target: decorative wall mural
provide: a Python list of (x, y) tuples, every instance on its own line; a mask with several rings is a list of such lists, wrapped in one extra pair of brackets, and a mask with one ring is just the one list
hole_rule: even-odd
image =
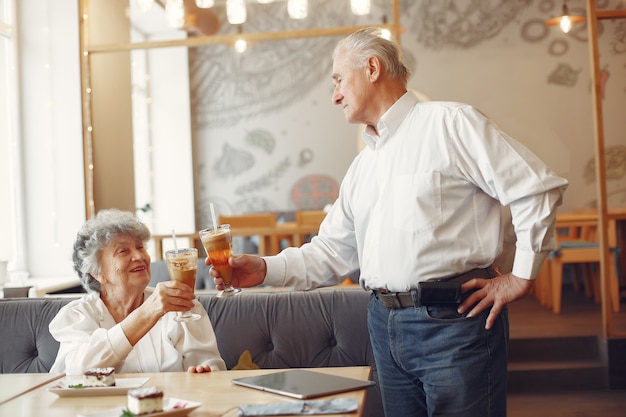
[[(606, 177), (607, 181), (622, 180), (626, 178), (626, 146), (613, 146), (605, 148), (605, 159)], [(584, 178), (587, 183), (592, 183), (596, 181), (595, 157), (591, 157), (585, 166), (584, 171)], [(626, 183), (625, 185), (621, 188), (626, 188)]]
[(287, 170), (292, 164), (287, 156), (277, 164), (273, 169), (250, 182), (242, 186), (237, 187), (235, 190), (235, 194), (241, 195), (262, 190), (263, 189), (272, 186), (278, 179), (284, 175)]
[(292, 190), (292, 197), (297, 209), (302, 210), (314, 210), (323, 209), (327, 204), (331, 204), (338, 198), (339, 187), (337, 183), (333, 178), (323, 175), (312, 175), (301, 178), (295, 185)]
[(626, 53), (626, 22), (622, 18), (618, 23), (615, 32), (615, 37), (611, 43), (613, 52), (616, 54)]
[(300, 157), (298, 163), (298, 167), (302, 167), (308, 164), (313, 161), (314, 155), (314, 154), (312, 150), (308, 148), (304, 148), (300, 153)]
[(236, 176), (253, 167), (255, 162), (253, 155), (245, 150), (237, 149), (231, 146), (227, 142), (223, 144), (221, 157), (218, 160), (213, 167), (213, 170), (216, 175), (221, 178), (225, 178), (231, 176)]
[(274, 136), (269, 132), (265, 130), (259, 129), (255, 129), (247, 134), (245, 139), (247, 143), (251, 145), (259, 148), (265, 151), (266, 153), (270, 154), (274, 151), (275, 141)]
[(470, 48), (497, 35), (503, 28), (521, 14), (521, 12), (531, 4), (533, 0), (494, 0), (490, 1), (472, 0), (468, 1), (442, 0), (426, 0), (420, 2), (409, 32), (417, 33), (419, 42), (434, 49), (449, 47), (465, 49)]
[[(221, 45), (193, 48), (189, 50), (191, 94), (191, 106), (197, 112), (194, 120), (195, 128), (202, 128), (232, 125), (251, 116), (264, 114), (299, 100), (311, 87), (329, 74), (332, 63), (331, 55), (338, 38), (334, 37), (313, 37), (307, 38), (263, 42), (250, 45), (244, 54), (239, 54), (231, 47)], [(301, 29), (324, 26), (347, 26), (357, 23), (357, 17), (350, 12), (349, 2), (333, 0), (315, 0), (315, 7), (310, 7), (308, 18), (303, 20), (290, 19), (286, 16), (285, 1), (268, 4), (248, 3), (248, 20), (243, 26), (243, 31), (260, 32)], [(223, 24), (219, 34), (235, 33), (234, 25)], [(221, 22), (226, 22), (223, 9), (215, 9)]]
[(522, 23), (521, 35), (522, 39), (527, 42), (534, 43), (538, 42), (546, 38), (550, 32), (550, 28), (546, 25), (544, 20), (540, 19), (530, 19), (523, 24)]
[(563, 39), (555, 39), (550, 43), (549, 50), (549, 54), (553, 56), (560, 56), (564, 55), (568, 52), (569, 48), (569, 44)]
[(583, 69), (575, 70), (569, 65), (564, 63), (560, 63), (554, 71), (549, 75), (548, 80), (549, 83), (557, 84), (571, 87), (576, 85), (577, 80), (579, 74)]

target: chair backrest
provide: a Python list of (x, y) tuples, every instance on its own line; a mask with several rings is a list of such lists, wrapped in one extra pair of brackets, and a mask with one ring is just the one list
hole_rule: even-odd
[(234, 215), (219, 215), (219, 224), (229, 224), (233, 238), (233, 250), (237, 253), (256, 253), (263, 256), (276, 254), (279, 250), (278, 238), (276, 234), (277, 217), (275, 212), (268, 212), (264, 213), (253, 213)]
[(304, 211), (296, 211), (296, 223), (300, 226), (314, 226), (318, 228), (326, 216), (326, 212), (319, 210), (308, 210)]
[(238, 228), (253, 228), (257, 227), (261, 228), (266, 227), (275, 227), (277, 222), (276, 212), (267, 212), (265, 213), (253, 213), (234, 215), (219, 215), (219, 224), (230, 224), (231, 230)]

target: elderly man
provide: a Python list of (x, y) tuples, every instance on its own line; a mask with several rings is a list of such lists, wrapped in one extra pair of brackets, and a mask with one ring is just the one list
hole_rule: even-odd
[[(288, 248), (276, 256), (262, 258), (245, 255), (231, 257), (234, 285), (243, 287), (261, 284), (307, 289), (338, 283), (343, 276), (360, 269), (360, 286), (372, 293), (368, 309), (368, 324), (375, 357), (385, 413), (388, 417), (427, 416), (485, 417), (506, 415), (506, 382), (508, 323), (506, 304), (527, 295), (548, 252), (554, 247), (553, 236), (556, 211), (568, 182), (552, 173), (533, 153), (509, 137), (479, 111), (466, 104), (446, 102), (421, 102), (406, 88), (410, 72), (402, 61), (399, 45), (381, 37), (378, 29), (371, 28), (358, 31), (341, 41), (335, 48), (332, 79), (335, 85), (332, 101), (341, 108), (348, 122), (367, 125), (362, 135), (367, 147), (355, 158), (341, 185), (339, 196), (321, 226), (317, 238), (299, 248)], [(516, 242), (512, 271), (494, 272), (492, 265), (502, 250), (503, 233), (502, 206), (510, 207)], [(218, 272), (212, 270), (217, 286), (222, 286)]]

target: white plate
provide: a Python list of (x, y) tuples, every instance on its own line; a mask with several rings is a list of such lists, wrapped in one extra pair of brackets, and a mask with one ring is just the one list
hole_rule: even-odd
[[(171, 398), (163, 398), (163, 411), (161, 412), (140, 415), (143, 417), (157, 417), (161, 416), (174, 417), (180, 417), (185, 416), (202, 405), (201, 403)], [(120, 417), (126, 406), (118, 406), (120, 407), (110, 409), (87, 414), (78, 414), (78, 417)]]
[(108, 387), (85, 387), (79, 388), (74, 386), (82, 383), (82, 377), (67, 377), (58, 381), (47, 390), (61, 397), (72, 396), (80, 397), (85, 396), (97, 396), (120, 395), (124, 395), (131, 389), (138, 388), (145, 384), (150, 379), (149, 377), (139, 378), (116, 378), (116, 385)]

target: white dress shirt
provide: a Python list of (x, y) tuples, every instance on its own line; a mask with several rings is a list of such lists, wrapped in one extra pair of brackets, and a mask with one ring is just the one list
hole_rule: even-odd
[(450, 102), (420, 102), (413, 93), (407, 92), (381, 117), (377, 126), (378, 136), (370, 126), (362, 134), (367, 145), (352, 163), (342, 183), (338, 199), (329, 212), (312, 242), (300, 248), (288, 248), (275, 257), (266, 257), (267, 269), (266, 284), (304, 289), (335, 284), (348, 274), (360, 269), (360, 284), (366, 289), (386, 288), (392, 291), (407, 291), (416, 287), (418, 281), (449, 276), (491, 265), (502, 250), (503, 230), (501, 206), (509, 206), (517, 239), (512, 271), (519, 278), (535, 279), (545, 257), (554, 246), (554, 224), (556, 212), (568, 183), (549, 170), (544, 163), (522, 145), (505, 134), (491, 121), (470, 105)]
[[(189, 366), (209, 364), (212, 370), (226, 370), (226, 365), (219, 353), (215, 335), (206, 311), (199, 302), (195, 301), (193, 311), (202, 315), (201, 319), (185, 323), (174, 322), (175, 312), (165, 314), (143, 338), (133, 347), (129, 342), (120, 325), (116, 323), (97, 293), (89, 293), (81, 298), (73, 301), (64, 306), (50, 323), (49, 328), (51, 334), (60, 344), (59, 352), (50, 372), (65, 372), (69, 375), (82, 375), (85, 370), (92, 367), (115, 367), (117, 373), (130, 373), (176, 371), (186, 371)], [(143, 294), (147, 298), (151, 293), (152, 289), (148, 288)]]

